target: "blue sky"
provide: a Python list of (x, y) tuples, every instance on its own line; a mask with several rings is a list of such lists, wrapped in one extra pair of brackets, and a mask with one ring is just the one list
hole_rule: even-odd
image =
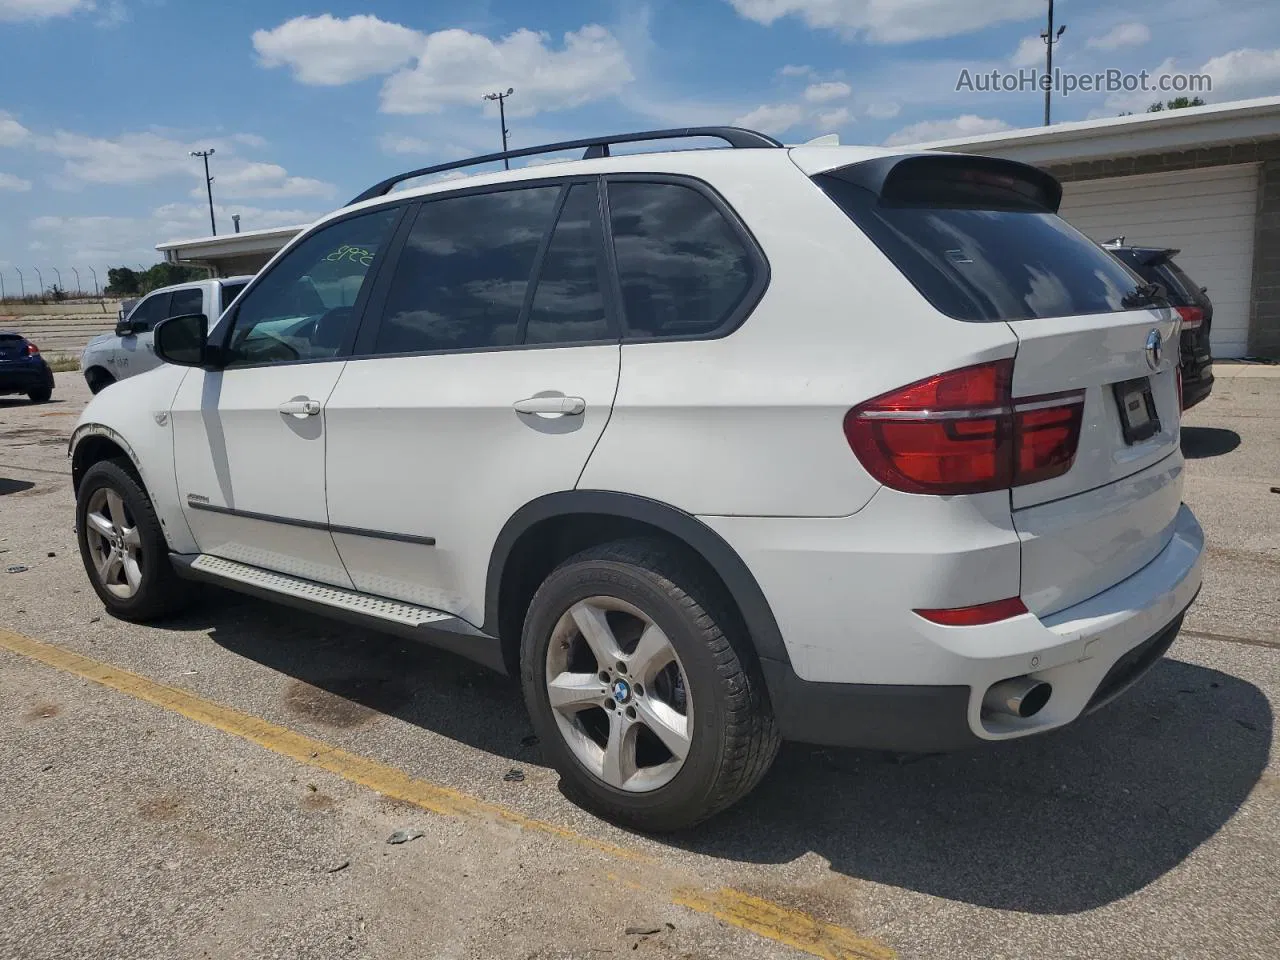
[[(70, 269), (155, 261), (154, 244), (209, 232), (201, 171), (190, 150), (212, 147), (219, 232), (230, 232), (232, 212), (250, 229), (311, 220), (390, 172), (497, 149), (499, 121), (480, 94), (514, 85), (508, 119), (514, 147), (599, 133), (689, 124), (743, 123), (795, 142), (836, 131), (846, 143), (908, 143), (1038, 124), (1043, 110), (1040, 94), (956, 93), (960, 70), (987, 71), (1041, 63), (1045, 0), (588, 0), (338, 3), (331, 0), (0, 0), (0, 272), (7, 289), (38, 266), (49, 283), (57, 266), (70, 284)], [(1056, 60), (1065, 70), (1198, 71), (1214, 76), (1213, 102), (1280, 94), (1280, 20), (1273, 0), (1057, 0), (1058, 19), (1069, 24)], [(1055, 102), (1055, 121), (1141, 110), (1154, 96), (1079, 94)]]

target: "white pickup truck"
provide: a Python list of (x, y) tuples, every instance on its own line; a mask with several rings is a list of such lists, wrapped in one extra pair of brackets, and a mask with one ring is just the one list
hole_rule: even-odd
[(82, 354), (81, 369), (92, 392), (96, 394), (112, 383), (154, 368), (163, 362), (153, 354), (152, 331), (157, 323), (170, 317), (203, 313), (211, 326), (253, 277), (239, 276), (192, 282), (161, 288), (140, 299), (128, 314), (118, 322), (114, 333), (101, 335), (90, 341)]

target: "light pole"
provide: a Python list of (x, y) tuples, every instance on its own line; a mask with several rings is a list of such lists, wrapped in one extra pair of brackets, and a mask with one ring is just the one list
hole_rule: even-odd
[(37, 266), (34, 269), (38, 279), (39, 287), (39, 296), (43, 302), (45, 288), (42, 275)]
[(61, 291), (63, 288), (63, 286), (59, 269), (55, 266), (53, 269), (55, 274), (57, 277), (57, 286)]
[(1048, 25), (1046, 30), (1040, 35), (1046, 46), (1045, 108), (1044, 119), (1044, 125), (1048, 127), (1051, 123), (1051, 102), (1053, 86), (1053, 53), (1054, 47), (1061, 39), (1067, 28), (1065, 24), (1060, 26), (1055, 35), (1054, 26), (1054, 0), (1048, 0)]
[(25, 291), (25, 283), (23, 275), (20, 269), (15, 265), (14, 269), (18, 275), (20, 283), (20, 296), (23, 301), (26, 296)]
[(213, 148), (203, 151), (192, 151), (189, 156), (201, 158), (203, 160), (208, 198), (212, 235), (217, 236), (212, 193), (212, 187), (213, 179), (210, 175), (209, 170), (209, 157), (217, 151)]
[(76, 268), (72, 267), (71, 269), (76, 281), (76, 294), (83, 294), (82, 283)]
[(3, 302), (7, 298), (7, 294), (5, 291), (3, 279), (3, 274), (0, 270), (0, 302)]
[[(499, 92), (486, 94), (482, 98), (488, 101), (497, 101), (499, 105), (503, 152), (507, 152), (509, 131), (505, 125), (505, 99), (514, 93), (514, 87), (509, 87), (505, 93)], [(509, 160), (504, 157), (504, 169), (509, 169)]]
[(95, 269), (91, 267), (88, 267), (93, 277), (94, 283), (95, 296), (98, 296), (100, 291), (98, 280)]

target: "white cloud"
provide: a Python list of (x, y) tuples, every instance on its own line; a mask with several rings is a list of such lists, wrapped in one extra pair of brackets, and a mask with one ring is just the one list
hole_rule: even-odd
[(382, 92), (382, 111), (395, 114), (434, 113), (451, 104), (480, 105), (483, 94), (513, 86), (517, 89), (505, 108), (511, 116), (530, 116), (542, 110), (564, 109), (616, 94), (634, 78), (625, 51), (617, 39), (603, 26), (590, 24), (564, 35), (563, 49), (552, 49), (549, 34), (520, 29), (498, 41), (457, 28), (430, 34), (415, 65), (388, 78)]
[(899, 115), (901, 111), (901, 105), (895, 102), (877, 102), (868, 106), (866, 110), (867, 115), (874, 119), (891, 119)]
[(1149, 27), (1139, 21), (1119, 24), (1103, 35), (1090, 37), (1087, 41), (1087, 47), (1107, 51), (1111, 51), (1126, 47), (1140, 46), (1150, 42), (1152, 34)]
[(434, 148), (430, 142), (421, 138), (410, 136), (389, 134), (385, 134), (379, 138), (379, 145), (383, 152), (392, 155), (421, 155), (433, 153)]
[(32, 185), (30, 181), (8, 173), (0, 172), (0, 190), (7, 190), (19, 192), (26, 192), (30, 190)]
[(0, 110), (0, 147), (20, 145), (28, 141), (31, 135), (29, 130), (6, 112)]
[(38, 20), (67, 15), (82, 10), (92, 9), (94, 5), (93, 0), (0, 0), (0, 21)]
[(849, 109), (845, 107), (835, 109), (818, 113), (815, 118), (816, 123), (819, 127), (830, 130), (846, 125), (852, 119)]
[(1213, 78), (1213, 93), (1217, 95), (1228, 94), (1233, 98), (1274, 94), (1280, 86), (1280, 49), (1262, 50), (1244, 47), (1210, 59), (1196, 72), (1208, 74)]
[[(233, 165), (230, 171), (216, 176), (215, 191), (220, 195), (230, 198), (278, 198), (308, 196), (330, 197), (334, 191), (333, 185), (320, 180), (288, 175), (286, 169), (276, 164), (240, 161)], [(205, 195), (203, 184), (192, 191), (192, 196), (198, 198)]]
[(266, 146), (268, 142), (265, 138), (259, 135), (248, 133), (236, 133), (229, 138), (235, 143), (254, 148), (261, 148)]
[(1038, 35), (1023, 38), (1010, 61), (1011, 65), (1016, 68), (1039, 66), (1044, 64), (1046, 56), (1046, 46), (1042, 38)]
[(800, 123), (805, 117), (805, 111), (797, 104), (779, 104), (777, 105), (763, 105), (735, 119), (733, 125), (747, 128), (774, 135), (783, 133)]
[(971, 115), (964, 115), (952, 119), (939, 121), (924, 121), (910, 125), (898, 131), (884, 141), (887, 146), (908, 145), (963, 137), (976, 136), (1010, 129), (1010, 125), (1002, 120)]
[(422, 50), (425, 39), (421, 33), (399, 24), (387, 22), (371, 15), (358, 15), (342, 20), (326, 14), (314, 17), (301, 16), (288, 21), (273, 29), (255, 31), (251, 39), (264, 67), (288, 66), (298, 81), (310, 85), (341, 85), (373, 76), (391, 73), (409, 61)]
[(778, 70), (778, 74), (783, 77), (809, 77), (814, 75), (815, 71), (811, 66), (805, 65), (786, 65)]
[(848, 97), (852, 91), (850, 86), (846, 83), (835, 81), (827, 81), (812, 84), (805, 89), (804, 94), (805, 99), (812, 103), (824, 103)]
[(848, 37), (863, 35), (872, 42), (894, 43), (953, 36), (976, 31), (996, 23), (1037, 18), (1043, 15), (1043, 0), (984, 0), (982, 4), (964, 3), (955, 0), (728, 0), (741, 16), (766, 25), (786, 16), (798, 16), (810, 27), (836, 30)]

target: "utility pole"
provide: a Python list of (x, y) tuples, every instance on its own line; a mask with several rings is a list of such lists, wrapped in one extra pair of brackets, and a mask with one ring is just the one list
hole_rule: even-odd
[[(499, 105), (503, 153), (507, 152), (509, 131), (505, 125), (505, 99), (514, 93), (514, 88), (510, 87), (504, 92), (497, 92), (484, 95), (483, 99), (490, 101), (497, 101)], [(504, 169), (509, 169), (509, 162), (504, 156)]]
[(1054, 28), (1054, 0), (1048, 0), (1048, 23), (1047, 30), (1041, 33), (1041, 38), (1046, 45), (1045, 109), (1044, 116), (1044, 125), (1048, 127), (1051, 123), (1051, 103), (1053, 87), (1053, 53), (1054, 47), (1061, 39), (1067, 28), (1065, 24), (1060, 26), (1055, 35)]
[(209, 157), (217, 151), (213, 148), (203, 151), (191, 151), (190, 156), (203, 159), (208, 199), (212, 235), (216, 237), (216, 222), (214, 212), (214, 207), (212, 193), (212, 187), (213, 179), (210, 175), (209, 170)]

